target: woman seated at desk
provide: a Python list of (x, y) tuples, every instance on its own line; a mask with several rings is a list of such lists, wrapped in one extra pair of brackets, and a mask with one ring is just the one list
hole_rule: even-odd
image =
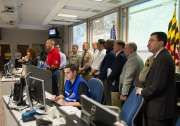
[(29, 48), (28, 50), (27, 48), (26, 55), (25, 57), (21, 57), (23, 58), (17, 61), (23, 64), (28, 64), (37, 66), (38, 62), (35, 51), (33, 49)]
[(68, 64), (70, 65), (67, 65), (65, 69), (64, 69), (66, 81), (65, 82), (65, 86), (64, 91), (65, 89), (64, 95), (57, 96), (55, 99), (56, 102), (61, 105), (70, 106), (78, 106), (76, 107), (80, 106), (80, 102), (79, 104), (80, 99), (80, 95), (84, 94), (85, 95), (89, 96), (89, 89), (87, 85), (87, 81), (81, 77), (78, 73), (78, 68), (79, 68), (78, 66), (73, 64)]

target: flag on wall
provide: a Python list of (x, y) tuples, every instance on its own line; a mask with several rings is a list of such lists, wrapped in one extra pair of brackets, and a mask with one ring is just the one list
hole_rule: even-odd
[(176, 64), (180, 63), (180, 55), (179, 57), (180, 51), (180, 33), (178, 27), (178, 22), (176, 18), (176, 6), (175, 4), (175, 8), (173, 16), (169, 23), (168, 28), (168, 39), (166, 47), (168, 49), (172, 56)]

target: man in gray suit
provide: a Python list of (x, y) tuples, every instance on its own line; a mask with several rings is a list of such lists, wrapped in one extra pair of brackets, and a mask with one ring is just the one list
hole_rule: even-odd
[(123, 68), (122, 72), (120, 76), (120, 82), (119, 86), (120, 96), (120, 100), (125, 101), (130, 93), (130, 92), (134, 86), (137, 82), (136, 81), (138, 80), (139, 74), (142, 69), (144, 65), (143, 66), (143, 62), (139, 55), (138, 55), (136, 51), (137, 51), (137, 45), (134, 43), (128, 43), (127, 45), (126, 43), (125, 49), (125, 53), (127, 57), (127, 60)]

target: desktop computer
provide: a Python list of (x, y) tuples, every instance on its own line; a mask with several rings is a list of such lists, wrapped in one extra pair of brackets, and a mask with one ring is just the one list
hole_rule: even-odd
[(10, 61), (5, 64), (4, 65), (4, 71), (5, 77), (12, 77), (12, 72), (14, 68), (14, 65), (12, 60), (8, 60)]
[[(22, 114), (22, 120), (25, 122), (33, 120), (35, 120), (35, 117), (34, 116), (38, 114), (45, 114), (46, 108), (45, 96), (44, 85), (44, 80), (42, 80), (38, 78), (31, 76), (31, 73), (28, 73), (25, 77), (25, 81), (26, 85), (25, 90), (27, 97), (28, 105), (30, 106), (30, 110), (23, 113)], [(36, 101), (36, 104), (34, 104), (34, 101)]]
[[(27, 77), (26, 78), (26, 92), (29, 104), (31, 108), (31, 109), (36, 106), (37, 107), (40, 107), (45, 109), (46, 105), (45, 96), (44, 81), (44, 80), (34, 77), (30, 75)], [(36, 105), (40, 104), (40, 106), (38, 106)]]
[(88, 125), (97, 126), (113, 126), (116, 121), (119, 121), (119, 114), (115, 112), (114, 111), (107, 108), (103, 105), (99, 103), (84, 95), (82, 95), (81, 98), (81, 105), (82, 111), (81, 116), (82, 120), (88, 124)]
[(44, 80), (44, 85), (45, 91), (48, 91), (46, 92), (52, 93), (52, 74), (50, 70), (46, 70), (35, 67), (37, 66), (29, 65), (23, 65), (23, 66), (25, 73), (29, 73), (30, 71), (31, 75), (32, 76), (38, 78), (42, 80)]

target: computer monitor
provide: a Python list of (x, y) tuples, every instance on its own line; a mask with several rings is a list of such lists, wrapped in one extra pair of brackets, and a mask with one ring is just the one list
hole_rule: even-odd
[(50, 70), (46, 70), (35, 67), (37, 66), (29, 65), (23, 65), (24, 73), (29, 73), (30, 71), (31, 75), (32, 76), (38, 78), (42, 80), (44, 80), (44, 84), (45, 90), (46, 91), (50, 93), (52, 93), (52, 72)]
[(4, 70), (5, 76), (11, 76), (12, 74), (13, 68), (14, 70), (14, 65), (12, 61), (13, 60), (8, 60), (10, 61), (5, 64), (4, 65)]
[(59, 36), (59, 34), (58, 29), (53, 27), (54, 28), (50, 28), (48, 31), (49, 38), (58, 38)]
[(9, 63), (5, 63), (7, 64), (4, 64), (4, 72), (5, 76), (8, 76), (9, 72)]
[[(45, 96), (44, 81), (44, 80), (31, 76), (29, 76), (26, 80), (26, 92), (28, 97), (28, 101), (30, 104), (31, 109), (32, 107), (37, 105), (37, 103), (41, 103), (40, 104), (40, 107), (44, 107), (44, 108), (46, 107)], [(37, 106), (38, 108), (39, 106), (39, 105)], [(34, 103), (36, 104), (33, 104)]]
[(119, 114), (115, 112), (114, 111), (104, 107), (103, 105), (99, 103), (84, 95), (81, 95), (81, 103), (82, 111), (81, 116), (82, 120), (89, 124), (90, 125), (100, 126), (98, 125), (106, 126), (113, 126), (116, 121), (119, 121)]
[(32, 103), (30, 98), (29, 85), (29, 81), (28, 81), (31, 73), (26, 73), (25, 76), (25, 83), (26, 87), (25, 85), (25, 91), (27, 96), (27, 100), (31, 110), (33, 109)]

